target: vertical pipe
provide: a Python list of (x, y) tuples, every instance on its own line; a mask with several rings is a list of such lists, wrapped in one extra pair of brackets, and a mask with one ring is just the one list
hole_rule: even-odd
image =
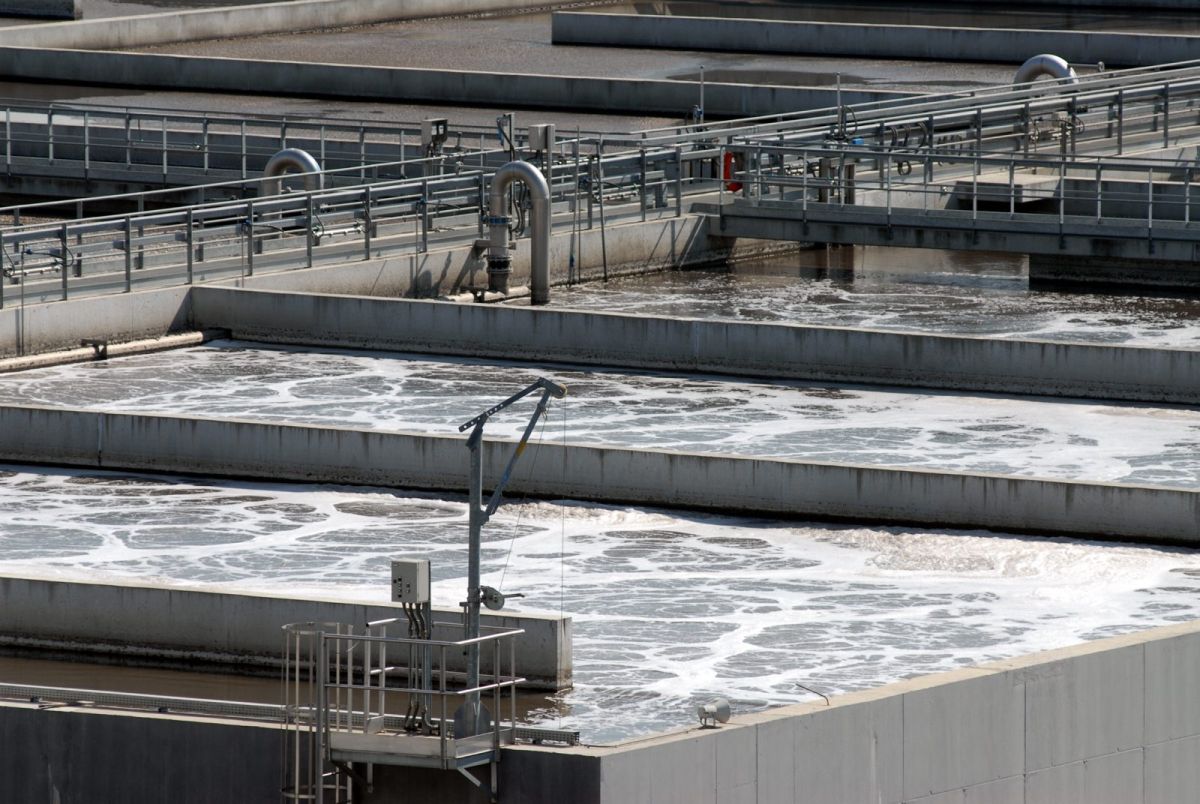
[(55, 160), (54, 135), (54, 111), (51, 107), (47, 112), (48, 128), (48, 163), (53, 164)]
[(647, 186), (647, 162), (645, 148), (640, 149), (639, 166), (639, 201), (641, 222), (647, 221), (647, 204), (646, 200)]
[(192, 208), (188, 208), (186, 216), (186, 247), (187, 251), (186, 262), (186, 284), (190, 285), (193, 284), (194, 254), (193, 250), (194, 240), (194, 232), (193, 228), (194, 220), (194, 212)]
[(202, 121), (202, 161), (203, 172), (206, 176), (209, 172), (210, 164), (209, 146), (210, 142), (209, 135), (209, 120), (205, 116)]
[(1123, 140), (1124, 108), (1124, 90), (1119, 88), (1117, 96), (1117, 155), (1123, 154)]
[(251, 199), (246, 202), (246, 217), (245, 226), (246, 232), (247, 276), (253, 276), (254, 272), (254, 257), (256, 245), (255, 228), (255, 219), (254, 200)]
[(1096, 164), (1096, 221), (1100, 222), (1102, 218), (1102, 163), (1098, 160)]
[(310, 191), (306, 196), (306, 263), (309, 268), (313, 267), (313, 234), (314, 214), (313, 195)]
[(124, 253), (125, 293), (131, 292), (132, 278), (132, 226), (131, 217), (127, 215), (124, 219)]
[(421, 187), (422, 196), (420, 202), (421, 244), (421, 252), (424, 253), (428, 252), (429, 214), (429, 185), (428, 180), (423, 180)]
[[(482, 424), (478, 424), (468, 441), (469, 455), (469, 522), (467, 616), (465, 639), (474, 640), (479, 636), (480, 574), (481, 531), (484, 524), (485, 511), (482, 504), (483, 462)], [(479, 644), (473, 641), (468, 648), (468, 654), (466, 686), (471, 689), (479, 686)], [(478, 716), (479, 692), (468, 693), (466, 700), (466, 711), (469, 719), (467, 734), (474, 734)]]
[(68, 226), (65, 222), (61, 227), (60, 232), (61, 279), (61, 299), (65, 301), (68, 297), (69, 250), (68, 245), (69, 239)]
[(1192, 173), (1189, 167), (1185, 172), (1184, 187), (1184, 221), (1185, 225), (1190, 224), (1190, 189)]
[(370, 186), (364, 188), (363, 207), (364, 235), (364, 259), (369, 260), (371, 256), (372, 234), (372, 194)]
[(1008, 167), (1008, 179), (1009, 209), (1010, 219), (1015, 217), (1015, 159), (1010, 159)]
[(366, 173), (366, 139), (365, 126), (360, 124), (358, 133), (359, 151), (359, 163), (360, 169), (359, 181), (365, 183)]
[(675, 181), (675, 217), (682, 217), (683, 169), (682, 147), (677, 145), (675, 149), (676, 174)]
[(11, 174), (12, 158), (12, 141), (11, 118), (11, 109), (6, 107), (5, 118), (6, 161), (6, 169)]
[(161, 164), (162, 182), (164, 186), (167, 184), (169, 157), (168, 156), (168, 135), (167, 122), (164, 116), (161, 121)]
[(3, 239), (3, 231), (0, 229), (0, 309), (4, 308), (4, 287), (5, 283), (4, 266), (6, 255)]
[(246, 121), (243, 119), (240, 123), (241, 175), (242, 181), (246, 180), (248, 175), (247, 168), (247, 146)]
[(131, 120), (131, 115), (127, 112), (124, 118), (125, 148), (125, 158), (126, 166), (130, 167), (132, 163), (132, 143)]
[(1170, 84), (1164, 84), (1162, 89), (1163, 119), (1163, 148), (1169, 147), (1169, 130), (1170, 126), (1169, 119), (1169, 108)]
[(83, 134), (84, 146), (84, 177), (85, 185), (88, 183), (90, 175), (90, 112), (84, 111), (84, 130)]

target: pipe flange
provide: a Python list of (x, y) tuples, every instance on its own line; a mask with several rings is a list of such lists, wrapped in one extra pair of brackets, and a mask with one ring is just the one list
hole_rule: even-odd
[(501, 216), (489, 215), (483, 217), (483, 223), (488, 226), (507, 226), (511, 222), (511, 218), (507, 216)]

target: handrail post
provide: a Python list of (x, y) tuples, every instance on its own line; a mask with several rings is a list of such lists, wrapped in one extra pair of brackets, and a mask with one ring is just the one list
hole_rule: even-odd
[[(675, 217), (682, 217), (683, 171), (683, 164), (682, 147), (676, 144), (675, 151), (676, 172), (675, 185)], [(578, 147), (578, 141), (575, 146)]]
[(314, 215), (313, 194), (310, 192), (306, 194), (306, 263), (309, 268), (313, 267), (313, 257), (314, 233), (313, 229), (314, 221)]
[(246, 203), (246, 215), (245, 228), (246, 232), (247, 276), (253, 276), (254, 272), (254, 256), (256, 245), (254, 199), (249, 199)]
[(1008, 175), (1009, 211), (1010, 219), (1015, 218), (1015, 159), (1010, 157), (1008, 168)]
[(131, 292), (132, 278), (132, 223), (130, 215), (126, 215), (124, 219), (124, 253), (125, 293)]
[(1096, 164), (1096, 221), (1100, 222), (1102, 218), (1102, 163), (1098, 160)]
[(1151, 166), (1147, 172), (1148, 199), (1147, 220), (1147, 233), (1149, 249), (1150, 253), (1154, 253), (1153, 232), (1153, 213), (1154, 209), (1153, 204), (1153, 191), (1154, 187), (1153, 180), (1153, 169)]
[(69, 250), (68, 245), (69, 241), (68, 224), (64, 223), (61, 227), (60, 232), (60, 251), (61, 273), (61, 299), (65, 301), (68, 299)]
[(186, 224), (186, 247), (187, 251), (186, 262), (186, 284), (190, 285), (193, 284), (194, 254), (194, 234), (193, 230), (194, 218), (194, 212), (192, 208), (187, 209)]
[(372, 194), (370, 186), (364, 188), (363, 209), (364, 235), (364, 259), (369, 260), (371, 256), (372, 234)]

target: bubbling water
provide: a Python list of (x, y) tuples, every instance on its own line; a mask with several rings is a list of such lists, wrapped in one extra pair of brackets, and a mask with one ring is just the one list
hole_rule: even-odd
[[(792, 382), (750, 382), (699, 376), (658, 376), (646, 373), (584, 370), (572, 367), (350, 351), (271, 348), (236, 342), (218, 342), (201, 348), (29, 371), (0, 377), (0, 404), (41, 404), (115, 410), (444, 433), (544, 374), (570, 387), (570, 397), (554, 411), (547, 431), (575, 442), (821, 461), (1200, 488), (1200, 411), (1087, 402)], [(489, 421), (488, 435), (516, 437), (527, 419), (514, 414)]]
[[(483, 532), (483, 583), (526, 595), (519, 607), (573, 616), (575, 687), (530, 714), (534, 722), (581, 729), (588, 742), (607, 742), (692, 723), (695, 703), (717, 696), (730, 697), (739, 712), (810, 699), (799, 683), (830, 694), (1197, 617), (1200, 557), (1188, 551), (1120, 544), (904, 528), (830, 526), (561, 502), (515, 502), (502, 508)], [(467, 511), (461, 498), (355, 488), (222, 482), (86, 471), (12, 470), (0, 478), (0, 503), (9, 514), (0, 523), (0, 571), (82, 579), (127, 578), (228, 590), (385, 601), (390, 558), (423, 556), (432, 559), (435, 605), (456, 607), (465, 588)]]

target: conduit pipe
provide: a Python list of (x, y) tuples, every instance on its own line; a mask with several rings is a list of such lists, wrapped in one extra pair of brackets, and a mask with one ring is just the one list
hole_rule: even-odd
[(507, 214), (506, 193), (514, 182), (522, 181), (528, 189), (532, 201), (531, 240), (531, 303), (536, 306), (549, 303), (550, 195), (550, 189), (543, 174), (531, 164), (523, 161), (514, 161), (504, 165), (493, 175), (489, 198), (489, 213), (484, 222), (489, 226), (488, 283), (489, 291), (507, 294), (509, 277), (511, 273), (511, 259), (508, 240), (510, 219)]
[(324, 188), (322, 167), (312, 155), (302, 149), (290, 148), (280, 151), (270, 158), (264, 170), (264, 179), (262, 187), (263, 196), (272, 196), (280, 194), (282, 187), (282, 176), (288, 173), (302, 173), (305, 190), (312, 191)]
[(1065, 79), (1067, 83), (1078, 83), (1078, 77), (1067, 61), (1060, 57), (1052, 54), (1041, 54), (1032, 57), (1022, 64), (1016, 73), (1012, 83), (1017, 84), (1028, 83), (1043, 75), (1058, 79)]

